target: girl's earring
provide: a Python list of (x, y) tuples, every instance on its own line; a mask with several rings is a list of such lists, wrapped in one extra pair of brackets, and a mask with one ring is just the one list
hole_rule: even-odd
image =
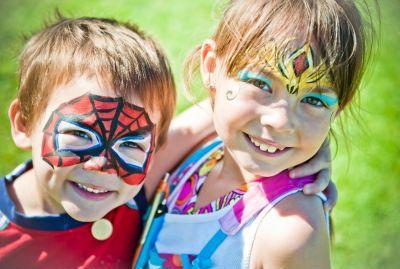
[(216, 87), (215, 89), (215, 82), (211, 79), (211, 75), (209, 73), (208, 77), (207, 84), (205, 85), (207, 89), (209, 89), (211, 91), (215, 91)]

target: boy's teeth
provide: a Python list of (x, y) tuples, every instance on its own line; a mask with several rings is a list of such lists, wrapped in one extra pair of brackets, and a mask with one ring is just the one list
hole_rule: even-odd
[(108, 192), (107, 190), (99, 189), (95, 189), (91, 188), (79, 183), (77, 183), (78, 187), (88, 192), (90, 192), (98, 194), (99, 193), (103, 193)]
[(270, 153), (274, 153), (278, 150), (282, 150), (284, 148), (280, 149), (279, 149), (275, 147), (262, 143), (257, 140), (256, 141), (253, 137), (249, 136), (252, 143), (260, 149), (260, 150), (269, 152)]

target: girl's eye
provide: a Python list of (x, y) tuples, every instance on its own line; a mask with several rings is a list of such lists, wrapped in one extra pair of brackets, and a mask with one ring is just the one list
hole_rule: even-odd
[(261, 80), (253, 78), (251, 78), (246, 81), (246, 82), (251, 84), (259, 88), (264, 91), (271, 91), (270, 86), (265, 82)]
[(318, 98), (310, 96), (306, 96), (308, 97), (304, 97), (301, 101), (301, 102), (309, 104), (316, 107), (327, 107), (325, 103), (321, 100)]

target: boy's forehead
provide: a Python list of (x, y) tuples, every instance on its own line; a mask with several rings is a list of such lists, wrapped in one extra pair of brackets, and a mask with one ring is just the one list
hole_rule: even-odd
[(124, 99), (125, 102), (138, 106), (143, 107), (143, 103), (137, 94), (135, 94), (133, 90), (127, 97), (122, 97), (116, 93), (116, 92), (110, 84), (98, 79), (98, 76), (91, 76), (84, 75), (73, 77), (70, 81), (64, 84), (59, 85), (55, 87), (50, 96), (47, 107), (50, 112), (56, 109), (62, 104), (68, 102), (81, 96), (87, 94), (89, 94), (107, 97), (116, 98), (120, 97)]

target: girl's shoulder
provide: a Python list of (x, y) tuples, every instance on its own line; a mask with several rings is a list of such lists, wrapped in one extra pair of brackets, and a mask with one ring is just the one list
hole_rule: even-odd
[(295, 268), (299, 269), (304, 268), (330, 268), (329, 243), (330, 245), (323, 205), (320, 198), (316, 196), (307, 196), (300, 192), (289, 196), (274, 206), (266, 215), (262, 216), (255, 238), (254, 246), (252, 252), (252, 259), (253, 268)]

